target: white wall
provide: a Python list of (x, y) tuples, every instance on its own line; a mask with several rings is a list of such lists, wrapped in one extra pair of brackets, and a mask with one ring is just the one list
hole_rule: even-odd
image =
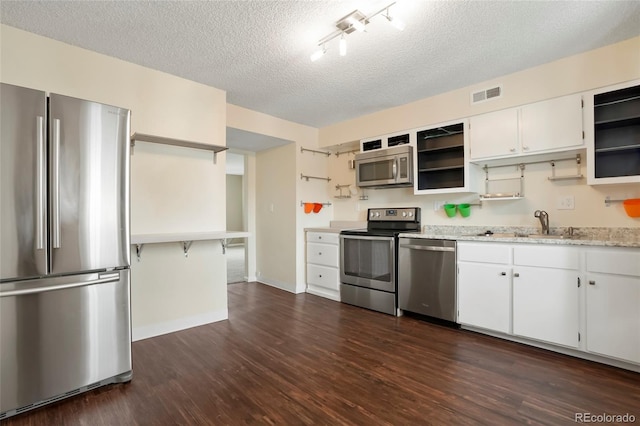
[[(2, 25), (0, 29), (0, 77), (3, 82), (129, 108), (132, 112), (131, 131), (221, 145), (225, 145), (226, 95), (223, 91)], [(221, 230), (225, 229), (225, 154), (218, 155), (218, 164), (214, 164), (211, 153), (139, 142), (131, 159), (131, 212), (132, 234)], [(186, 260), (178, 243), (146, 245), (140, 263), (132, 256), (132, 307), (134, 336), (145, 337), (156, 333), (227, 317), (226, 276), (223, 256), (218, 242), (195, 242)]]

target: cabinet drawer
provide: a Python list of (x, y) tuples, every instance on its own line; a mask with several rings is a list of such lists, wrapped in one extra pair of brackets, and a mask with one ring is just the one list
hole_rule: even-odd
[(457, 255), (458, 261), (478, 262), (482, 263), (505, 264), (509, 264), (511, 261), (511, 250), (510, 246), (506, 245), (491, 243), (478, 243), (458, 242), (457, 247)]
[(579, 250), (572, 247), (554, 247), (545, 244), (537, 246), (515, 246), (513, 255), (514, 257), (514, 265), (577, 270), (580, 264)]
[(311, 232), (307, 232), (307, 242), (320, 242), (330, 244), (339, 244), (339, 233), (329, 233)]
[(335, 267), (339, 267), (339, 245), (308, 243), (307, 246), (307, 262), (317, 264)]
[(311, 264), (307, 264), (307, 284), (321, 287), (336, 291), (339, 291), (339, 276), (337, 268), (315, 265)]
[(618, 250), (614, 248), (609, 250), (595, 250), (587, 252), (586, 261), (586, 268), (588, 272), (594, 272), (633, 276), (640, 277), (640, 250)]

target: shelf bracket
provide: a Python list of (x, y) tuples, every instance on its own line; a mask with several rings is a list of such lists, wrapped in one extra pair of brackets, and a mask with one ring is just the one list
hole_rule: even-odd
[(304, 179), (306, 179), (306, 181), (309, 181), (309, 179), (326, 180), (327, 182), (331, 181), (331, 178), (327, 178), (321, 177), (311, 176), (305, 175), (301, 173), (300, 176), (301, 180)]
[(604, 202), (606, 207), (610, 207), (611, 205), (611, 203), (621, 203), (625, 200), (623, 199), (611, 199), (611, 197), (609, 196), (607, 196)]
[(227, 240), (225, 239), (221, 239), (220, 241), (222, 249), (222, 254), (226, 254), (227, 244)]
[(561, 176), (556, 176), (555, 171), (556, 173), (555, 163), (559, 161), (565, 161), (573, 159), (555, 160), (550, 161), (552, 173), (552, 176), (548, 177), (548, 180), (553, 181), (558, 180), (581, 179), (584, 177), (580, 172), (581, 159), (581, 155), (577, 154), (575, 159), (576, 163), (577, 170), (575, 175)]
[(301, 153), (308, 152), (310, 152), (325, 155), (328, 157), (332, 154), (329, 152), (320, 151), (309, 149), (302, 147), (301, 146), (300, 151)]
[(140, 262), (141, 256), (142, 251), (144, 244), (135, 244), (136, 248), (136, 253), (137, 261)]
[(185, 258), (188, 257), (188, 252), (193, 242), (194, 241), (183, 241), (182, 244), (184, 254)]

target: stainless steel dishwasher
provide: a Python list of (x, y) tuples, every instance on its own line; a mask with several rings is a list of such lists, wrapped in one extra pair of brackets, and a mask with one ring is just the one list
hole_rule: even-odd
[(457, 323), (456, 298), (456, 242), (447, 240), (412, 238), (399, 238), (398, 276), (398, 307), (402, 310), (421, 314)]

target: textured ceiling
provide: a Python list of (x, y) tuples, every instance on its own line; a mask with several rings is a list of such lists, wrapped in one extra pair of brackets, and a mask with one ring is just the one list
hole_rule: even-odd
[(406, 29), (401, 33), (389, 25), (381, 15), (371, 20), (365, 33), (355, 32), (347, 36), (349, 53), (345, 58), (337, 54), (337, 39), (327, 44), (328, 52), (320, 61), (312, 63), (309, 58), (319, 40), (334, 30), (335, 21), (357, 8), (368, 15), (392, 2), (375, 0), (270, 1), (17, 1), (1, 0), (0, 21), (5, 24), (91, 50), (226, 90), (229, 103), (315, 127), (320, 127), (473, 84), (640, 35), (640, 1), (444, 1), (398, 0), (392, 10), (407, 23)]

